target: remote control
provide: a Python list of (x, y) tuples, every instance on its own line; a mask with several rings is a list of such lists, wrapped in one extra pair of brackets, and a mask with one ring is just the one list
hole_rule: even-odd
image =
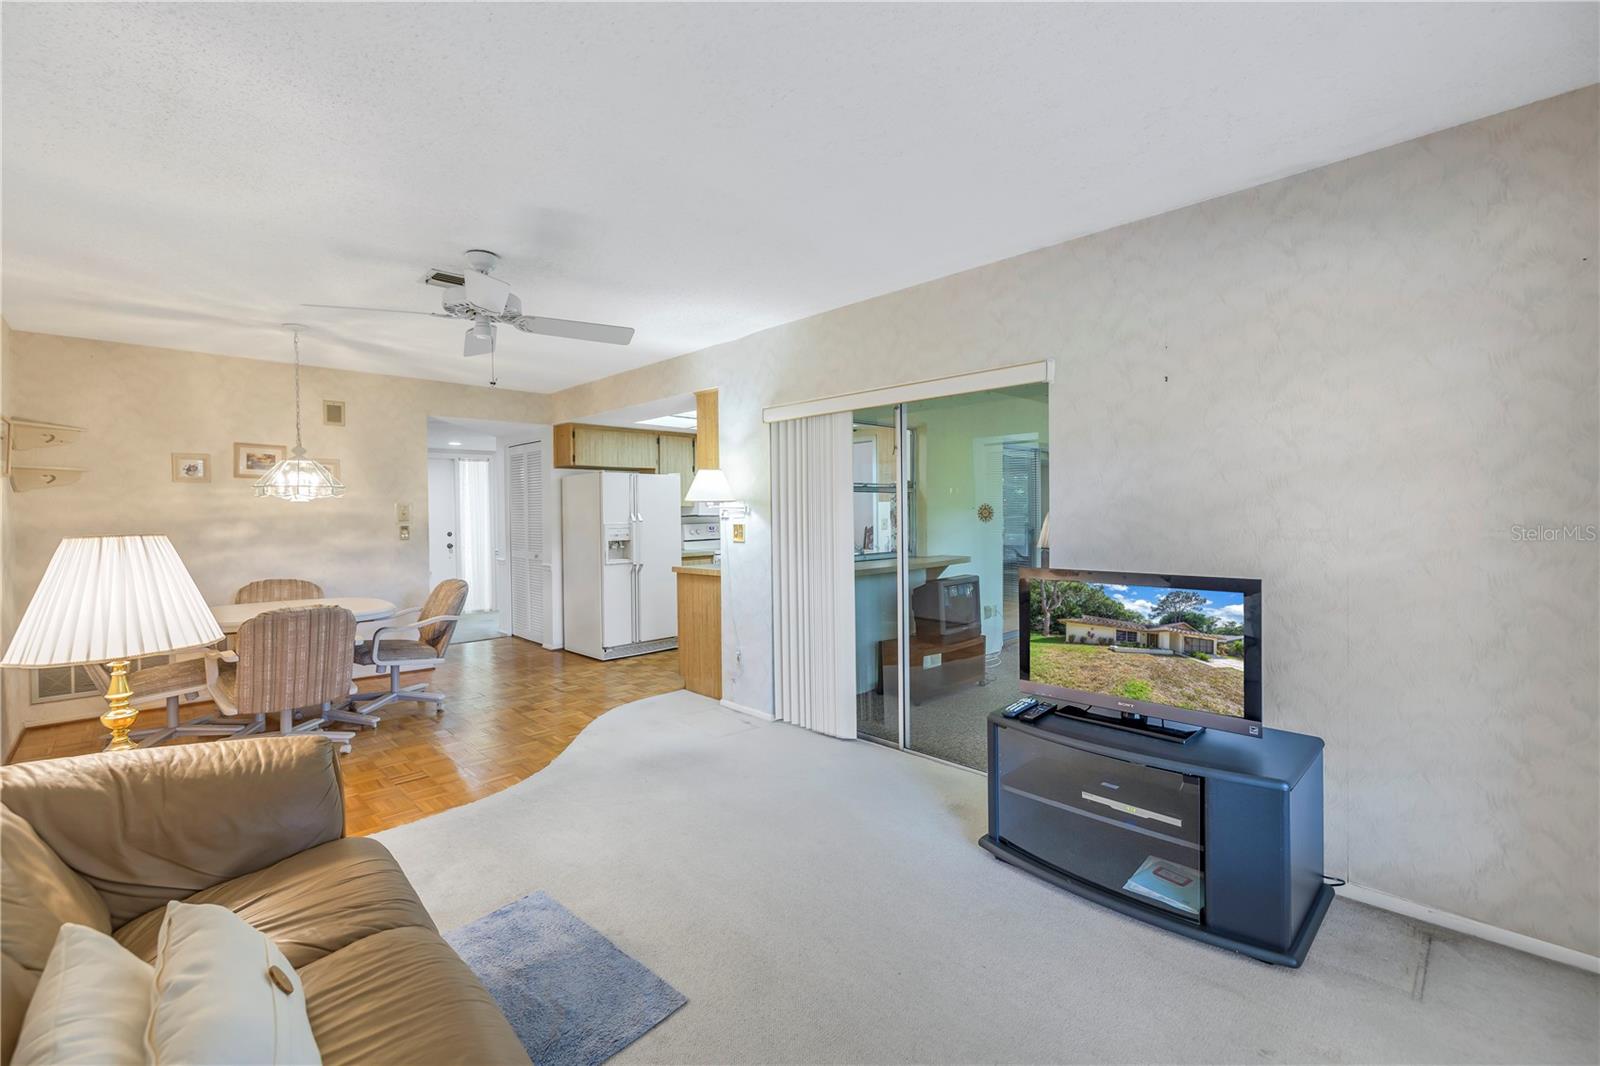
[(1019, 715), (1019, 720), (1025, 722), (1030, 723), (1035, 722), (1054, 712), (1054, 707), (1047, 704), (1037, 704), (1036, 706)]
[(1022, 698), (1007, 706), (1002, 713), (1004, 717), (1013, 719), (1038, 705), (1038, 701), (1030, 698)]

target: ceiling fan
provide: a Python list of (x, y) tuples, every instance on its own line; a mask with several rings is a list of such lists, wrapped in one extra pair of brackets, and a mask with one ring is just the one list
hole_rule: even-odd
[(465, 334), (463, 356), (494, 355), (497, 325), (505, 324), (527, 333), (622, 345), (629, 344), (635, 332), (634, 328), (524, 314), (519, 297), (510, 291), (509, 284), (491, 275), (500, 261), (500, 256), (487, 250), (469, 249), (464, 254), (467, 270), (431, 269), (422, 277), (423, 283), (442, 288), (442, 312), (424, 312), (399, 309), (312, 304), (302, 306), (348, 311), (409, 314), (468, 321), (472, 324)]

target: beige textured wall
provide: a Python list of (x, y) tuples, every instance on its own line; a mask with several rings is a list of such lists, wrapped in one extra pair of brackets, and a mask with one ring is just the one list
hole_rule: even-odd
[[(302, 370), (305, 445), (310, 456), (338, 458), (349, 492), (340, 499), (297, 505), (253, 496), (251, 481), (230, 476), (234, 441), (293, 444), (292, 365), (13, 331), (6, 344), (5, 414), (87, 427), (78, 444), (51, 449), (48, 463), (88, 469), (77, 485), (15, 495), (7, 485), (5, 589), (25, 605), (60, 539), (71, 535), (148, 532), (168, 533), (208, 602), (229, 602), (238, 587), (255, 578), (292, 575), (316, 580), (331, 594), (372, 595), (418, 606), (428, 589), (426, 419), (430, 415), (540, 422), (545, 399), (535, 394), (307, 367)], [(215, 469), (208, 484), (176, 484), (169, 477), (172, 452), (210, 452)], [(59, 705), (27, 706), (25, 675), (7, 677), (7, 717), (23, 711), (31, 722), (60, 716)], [(344, 399), (348, 425), (343, 429), (322, 425), (320, 400)], [(401, 543), (396, 533), (395, 504), (412, 504), (412, 539)]]
[(1265, 583), (1266, 721), (1327, 738), (1328, 870), (1413, 901), (1591, 953), (1600, 952), (1600, 606), (1600, 552), (1594, 542), (1518, 540), (1511, 527), (1600, 523), (1600, 370), (1597, 163), (1600, 91), (1591, 88), (1227, 197), (926, 284), (555, 395), (556, 422), (711, 385), (721, 388), (722, 458), (734, 486), (755, 508), (746, 545), (725, 544), (725, 696), (737, 704), (772, 707), (767, 405), (1050, 357), (1058, 363), (1051, 410), (1053, 559), (1076, 566), (1257, 576)]

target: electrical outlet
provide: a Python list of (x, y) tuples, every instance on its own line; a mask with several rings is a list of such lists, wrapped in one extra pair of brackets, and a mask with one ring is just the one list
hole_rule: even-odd
[(744, 543), (746, 539), (746, 528), (744, 523), (734, 523), (732, 526), (732, 541), (735, 543)]
[(412, 538), (409, 524), (401, 523), (398, 528), (399, 541), (408, 541)]

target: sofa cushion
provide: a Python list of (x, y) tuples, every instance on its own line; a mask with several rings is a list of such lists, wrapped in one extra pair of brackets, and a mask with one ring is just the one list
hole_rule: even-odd
[(347, 1063), (467, 1063), (474, 1064), (529, 1063), (528, 1055), (491, 996), (457, 954), (431, 929), (412, 927), (383, 931), (301, 968), (312, 1029), (325, 1066)]
[(165, 909), (153, 979), (153, 995), (147, 996), (146, 1062), (161, 1064), (312, 1066), (321, 1063), (308, 1019), (303, 984), (272, 940), (224, 907), (172, 901)]
[(0, 805), (0, 950), (26, 968), (40, 972), (47, 963), (61, 925), (72, 922), (108, 935), (111, 927), (107, 908), (101, 897), (87, 881), (71, 870), (22, 818), (7, 807)]
[(28, 1007), (37, 989), (40, 973), (24, 967), (9, 955), (0, 954), (0, 1063), (9, 1063)]
[[(367, 838), (341, 838), (286, 858), (261, 870), (226, 881), (191, 895), (184, 902), (225, 906), (272, 939), (296, 969), (382, 930), (414, 926), (433, 932), (434, 925), (399, 866), (382, 843)], [(147, 962), (155, 957), (164, 908), (157, 908), (122, 926), (115, 934), (118, 941)]]
[(12, 1060), (18, 1066), (77, 1063), (91, 1064), (140, 1062), (144, 1060), (144, 1035), (150, 1019), (154, 975), (151, 967), (133, 956), (103, 932), (75, 923), (63, 924), (22, 1024)]
[(84, 878), (106, 902), (113, 928), (161, 906), (343, 835), (344, 810), (335, 748), (325, 736), (291, 736), (140, 749), (0, 766), (5, 805), (25, 821), (65, 864)]

